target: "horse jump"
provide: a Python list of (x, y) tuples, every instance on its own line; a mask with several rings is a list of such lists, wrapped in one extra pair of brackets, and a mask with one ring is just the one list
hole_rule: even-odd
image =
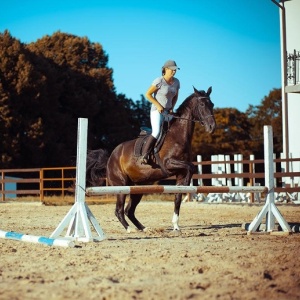
[[(250, 234), (258, 229), (264, 217), (266, 217), (267, 231), (272, 232), (275, 227), (275, 216), (278, 221), (283, 231), (288, 233), (292, 232), (290, 227), (279, 212), (274, 203), (274, 180), (273, 157), (273, 135), (271, 126), (264, 126), (265, 162), (265, 187), (259, 186), (250, 187), (246, 186), (225, 187), (215, 186), (210, 187), (206, 186), (154, 186), (110, 186), (86, 188), (86, 171), (87, 149), (87, 137), (88, 119), (78, 118), (78, 125), (77, 148), (77, 164), (75, 198), (76, 202), (49, 238), (58, 238), (65, 227), (68, 227), (66, 237), (72, 237), (78, 241), (89, 242), (95, 240), (95, 236), (92, 236), (89, 221), (93, 226), (97, 233), (96, 240), (100, 241), (106, 238), (99, 224), (92, 214), (85, 202), (85, 195), (120, 194), (148, 193), (171, 193), (216, 192), (220, 193), (239, 192), (266, 192), (266, 202), (263, 208), (248, 227), (248, 234)], [(173, 223), (179, 220), (173, 217)]]
[[(267, 194), (267, 199), (265, 205), (261, 211), (254, 219), (248, 228), (248, 234), (256, 231), (261, 223), (262, 219), (266, 216), (267, 229), (268, 233), (275, 229), (275, 217), (281, 226), (283, 231), (288, 233), (292, 232), (291, 228), (286, 222), (274, 204), (274, 183), (272, 130), (271, 126), (264, 126), (265, 148), (265, 178), (266, 186), (256, 186), (252, 187), (246, 186), (159, 186), (153, 186), (149, 185), (145, 186), (110, 186), (85, 188), (87, 149), (87, 127), (88, 123), (87, 119), (79, 118), (78, 123), (77, 150), (77, 168), (76, 179), (75, 202), (73, 206), (49, 238), (29, 235), (13, 232), (8, 232), (0, 230), (0, 238), (10, 239), (43, 244), (51, 246), (74, 247), (74, 240), (85, 242), (96, 241), (102, 241), (105, 237), (102, 229), (85, 202), (85, 194), (90, 195), (117, 194), (127, 194), (138, 195), (141, 193), (204, 193), (234, 193), (239, 192), (243, 193), (254, 192), (263, 192)], [(96, 237), (92, 235), (89, 222), (92, 224), (97, 233)], [(60, 238), (60, 235), (67, 226), (68, 228), (65, 238)], [(173, 224), (177, 225), (178, 219), (173, 217)]]

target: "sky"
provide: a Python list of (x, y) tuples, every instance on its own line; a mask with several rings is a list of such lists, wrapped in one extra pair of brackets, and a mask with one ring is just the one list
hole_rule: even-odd
[(211, 99), (218, 108), (232, 107), (244, 112), (251, 105), (260, 105), (263, 99), (272, 89), (281, 87), (280, 39), (279, 8), (270, 0), (165, 0), (161, 1), (155, 0), (91, 0), (87, 1), (69, 0), (25, 0), (10, 0), (2, 3), (0, 13), (0, 33), (7, 29), (11, 35), (24, 43), (29, 43), (58, 31), (88, 38), (91, 42), (101, 44), (109, 59), (108, 66), (113, 69), (113, 78), (117, 93), (125, 95), (133, 100), (140, 100), (155, 78), (161, 76), (161, 68), (165, 61), (170, 59), (175, 60), (180, 69), (176, 74), (181, 86), (176, 108), (193, 92), (193, 86), (199, 90), (206, 90), (212, 85)]

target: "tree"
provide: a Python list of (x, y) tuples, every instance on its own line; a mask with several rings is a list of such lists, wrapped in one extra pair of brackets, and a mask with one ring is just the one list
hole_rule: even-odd
[(214, 113), (217, 125), (215, 132), (211, 135), (206, 133), (199, 123), (195, 125), (195, 131), (192, 143), (193, 149), (193, 155), (195, 160), (197, 154), (201, 154), (204, 160), (210, 160), (212, 154), (243, 154), (244, 158), (249, 158), (249, 154), (254, 154), (258, 158), (263, 158), (264, 152), (264, 146), (263, 125), (271, 125), (273, 129), (274, 141), (274, 152), (279, 153), (282, 151), (282, 121), (281, 98), (281, 89), (273, 89), (261, 102), (261, 104), (257, 106), (250, 105), (248, 109), (243, 113), (233, 108), (218, 108), (214, 110)]
[[(42, 85), (43, 78), (34, 68), (31, 63), (25, 46), (17, 40), (11, 37), (7, 30), (0, 37), (0, 76), (1, 83), (0, 87), (1, 117), (2, 149), (2, 158), (1, 162), (4, 167), (8, 167), (14, 164), (18, 165), (22, 159), (24, 153), (31, 152), (30, 155), (34, 154), (38, 158), (38, 152), (41, 148), (43, 144), (42, 135), (42, 125), (36, 109), (36, 103), (38, 100), (38, 93), (35, 87)], [(33, 147), (36, 151), (34, 152), (30, 151)]]
[(57, 32), (51, 36), (47, 35), (30, 44), (24, 44), (11, 36), (7, 30), (0, 37), (0, 117), (1, 133), (3, 141), (0, 149), (2, 166), (6, 168), (19, 167), (38, 167), (57, 166), (74, 164), (77, 146), (77, 118), (89, 118), (88, 148), (104, 148), (110, 151), (117, 145), (125, 140), (135, 138), (139, 132), (139, 127), (145, 123), (145, 119), (149, 119), (150, 103), (143, 98), (139, 101), (134, 102), (122, 94), (116, 94), (113, 82), (113, 70), (107, 66), (108, 62), (108, 56), (99, 43), (92, 43), (85, 37), (81, 38), (73, 35)]
[(278, 153), (282, 152), (282, 102), (281, 89), (273, 89), (269, 94), (269, 95), (264, 97), (260, 105), (256, 106), (250, 105), (248, 109), (246, 110), (246, 114), (250, 120), (251, 128), (250, 132), (252, 139), (251, 147), (256, 153), (260, 153), (261, 158), (263, 156), (264, 142), (263, 129), (264, 125), (271, 125), (273, 130), (274, 144), (274, 152)]
[(199, 123), (196, 124), (194, 136), (192, 142), (194, 159), (197, 154), (202, 155), (203, 159), (210, 161), (211, 155), (220, 154), (235, 154), (237, 153), (246, 155), (250, 155), (248, 144), (249, 146), (250, 134), (250, 124), (245, 114), (233, 108), (215, 108), (214, 113), (217, 126), (215, 132), (211, 134), (206, 133)]

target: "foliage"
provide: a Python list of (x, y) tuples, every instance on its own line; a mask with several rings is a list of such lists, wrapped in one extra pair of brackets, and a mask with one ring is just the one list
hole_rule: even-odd
[(248, 147), (250, 136), (249, 137), (250, 125), (246, 115), (233, 108), (228, 108), (224, 109), (216, 108), (214, 112), (217, 125), (215, 132), (212, 135), (204, 132), (204, 128), (198, 123), (195, 128), (195, 132), (193, 142), (194, 155), (201, 154), (204, 160), (210, 160), (210, 156), (214, 154), (230, 154), (241, 153), (248, 154)]
[(89, 148), (103, 147), (111, 150), (120, 142), (134, 137), (138, 134), (141, 112), (141, 108), (149, 111), (150, 107), (142, 98), (142, 107), (140, 102), (135, 103), (123, 95), (116, 94), (112, 78), (113, 70), (107, 66), (108, 62), (108, 57), (100, 44), (90, 42), (86, 37), (82, 38), (73, 35), (57, 32), (50, 36), (45, 36), (34, 43), (26, 45), (11, 36), (6, 30), (0, 37), (0, 119), (1, 133), (3, 142), (0, 149), (1, 157), (1, 164), (2, 168), (53, 166), (74, 164), (76, 152), (77, 121), (79, 117), (84, 118), (89, 118)]
[(263, 158), (264, 148), (263, 125), (272, 125), (274, 134), (274, 152), (278, 153), (282, 151), (282, 123), (281, 100), (281, 89), (273, 89), (268, 96), (264, 97), (260, 105), (256, 106), (250, 105), (244, 114), (235, 108), (216, 108), (214, 111), (217, 127), (215, 131), (212, 135), (205, 133), (199, 122), (195, 127), (195, 132), (193, 140), (193, 155), (195, 160), (197, 154), (202, 155), (203, 160), (210, 160), (210, 156), (216, 154), (242, 154), (246, 160), (250, 154), (254, 154), (256, 158)]
[(255, 149), (255, 152), (263, 152), (263, 125), (271, 125), (273, 130), (274, 153), (278, 153), (282, 152), (282, 100), (281, 89), (273, 89), (268, 96), (265, 96), (260, 105), (256, 106), (250, 105), (246, 112), (250, 121), (251, 127), (251, 137), (252, 141), (251, 145), (251, 149)]

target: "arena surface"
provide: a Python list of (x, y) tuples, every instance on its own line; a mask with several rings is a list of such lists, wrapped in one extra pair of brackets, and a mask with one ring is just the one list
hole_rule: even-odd
[[(105, 300), (114, 299), (210, 299), (300, 299), (300, 234), (296, 233), (286, 236), (263, 234), (248, 235), (241, 225), (252, 221), (262, 207), (257, 205), (207, 204), (192, 202), (182, 204), (180, 223), (182, 231), (180, 235), (172, 234), (171, 222), (173, 211), (173, 202), (145, 201), (138, 206), (136, 215), (144, 225), (149, 227), (149, 231), (126, 233), (114, 215), (114, 204), (93, 205), (89, 206), (107, 236), (106, 240), (96, 243), (77, 243), (75, 248), (61, 248), (4, 239), (0, 239), (0, 300), (29, 299), (101, 299)], [(70, 206), (45, 206), (38, 203), (6, 203), (0, 202), (0, 229), (4, 230), (49, 237), (70, 209)], [(279, 209), (287, 222), (300, 223), (300, 206), (278, 205)]]

